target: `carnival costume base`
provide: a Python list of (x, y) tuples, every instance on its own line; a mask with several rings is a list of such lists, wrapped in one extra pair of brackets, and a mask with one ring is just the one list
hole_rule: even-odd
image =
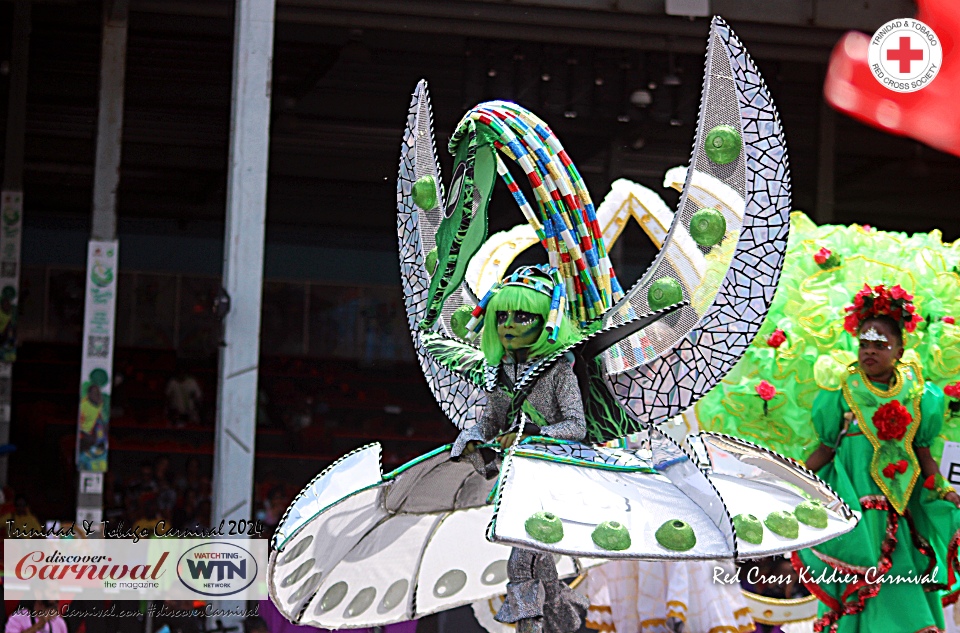
[[(441, 447), (387, 474), (381, 473), (379, 445), (363, 447), (327, 468), (295, 499), (274, 535), (268, 569), (270, 598), (291, 621), (326, 628), (352, 628), (397, 622), (506, 593), (498, 620), (517, 623), (518, 631), (576, 631), (587, 602), (559, 580), (612, 559), (699, 560), (752, 558), (816, 545), (853, 529), (858, 517), (824, 482), (792, 460), (732, 436), (704, 433), (689, 439), (689, 452), (658, 430), (657, 425), (689, 408), (727, 374), (751, 344), (773, 297), (785, 253), (790, 203), (786, 151), (776, 111), (751, 59), (723, 21), (715, 18), (710, 33), (698, 132), (683, 195), (655, 262), (634, 286), (624, 292), (613, 270), (596, 211), (577, 168), (547, 124), (519, 105), (503, 102), (480, 103), (463, 117), (449, 144), (456, 161), (449, 188), (442, 187), (433, 147), (432, 117), (425, 81), (414, 92), (403, 145), (397, 194), (401, 268), (408, 322), (421, 367), (439, 406), (462, 433), (455, 445)], [(475, 343), (502, 317), (484, 314), (509, 287), (548, 297), (542, 339), (550, 341), (572, 323), (580, 334), (570, 343), (511, 367)], [(495, 258), (493, 279), (483, 277), (487, 206), (498, 174), (506, 184), (546, 254), (547, 264), (508, 271), (511, 258)], [(645, 435), (641, 449), (606, 448), (599, 445), (635, 432)], [(536, 199), (531, 206), (501, 155), (520, 166)], [(698, 195), (704, 182), (715, 183), (716, 198)], [(800, 506), (810, 508), (816, 520), (798, 521)], [(554, 378), (573, 388), (547, 389)]]

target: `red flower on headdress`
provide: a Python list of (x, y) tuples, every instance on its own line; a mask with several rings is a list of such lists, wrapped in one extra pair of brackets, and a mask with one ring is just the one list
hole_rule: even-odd
[(860, 322), (860, 316), (856, 313), (851, 313), (846, 316), (844, 320), (844, 329), (852, 335), (856, 335)]
[(952, 398), (956, 398), (960, 399), (960, 382), (955, 382), (945, 386), (943, 390), (945, 395)]
[(755, 389), (760, 398), (766, 402), (768, 402), (773, 399), (777, 392), (776, 388), (772, 384), (765, 380), (761, 380)]
[(898, 284), (891, 287), (890, 295), (892, 299), (904, 299), (908, 301), (912, 300), (913, 296), (908, 293)]
[(775, 348), (779, 348), (786, 340), (786, 335), (782, 329), (777, 329), (768, 337), (767, 342), (768, 346)]
[(877, 409), (872, 418), (873, 423), (877, 429), (877, 437), (881, 440), (893, 440), (900, 441), (903, 437), (907, 428), (912, 421), (912, 417), (903, 404), (896, 400), (893, 400), (883, 405)]
[(942, 317), (942, 322), (949, 324), (955, 324), (955, 318), (952, 316), (946, 316)]
[(914, 332), (922, 319), (916, 312), (916, 308), (912, 303), (913, 297), (898, 284), (888, 290), (882, 283), (872, 288), (866, 283), (862, 290), (854, 296), (853, 304), (845, 308), (846, 316), (844, 322), (844, 328), (852, 335), (856, 335), (863, 321), (876, 316), (886, 315), (898, 322), (905, 331)]

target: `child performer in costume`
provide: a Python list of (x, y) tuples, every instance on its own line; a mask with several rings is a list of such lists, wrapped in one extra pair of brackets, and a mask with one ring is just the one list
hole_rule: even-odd
[[(569, 362), (556, 362), (537, 378), (521, 408), (512, 414), (513, 389), (533, 361), (576, 343), (581, 337), (575, 326), (561, 316), (558, 323), (551, 322), (551, 305), (557, 284), (546, 267), (522, 267), (493, 290), (486, 308), (480, 348), (490, 366), (497, 367), (497, 388), (488, 394), (488, 400), (478, 424), (461, 432), (451, 450), (452, 458), (468, 457), (480, 473), (492, 479), (499, 471), (498, 455), (492, 449), (479, 447), (482, 443), (494, 441), (505, 451), (519, 438), (532, 435), (579, 441), (587, 434), (582, 397)], [(559, 579), (553, 554), (514, 547), (509, 558), (507, 596), (495, 619), (505, 623), (516, 623), (518, 633), (566, 633), (578, 630), (588, 605), (587, 600)]]
[(956, 582), (960, 495), (939, 481), (939, 469), (929, 447), (940, 431), (944, 414), (944, 395), (939, 388), (923, 380), (919, 366), (903, 362), (903, 332), (913, 332), (921, 319), (911, 302), (913, 298), (897, 285), (887, 290), (884, 286), (864, 287), (848, 308), (844, 328), (859, 339), (858, 361), (850, 366), (838, 391), (821, 391), (813, 405), (813, 422), (821, 443), (806, 463), (854, 509), (863, 513), (859, 525), (850, 533), (794, 555), (794, 563), (807, 585), (823, 603), (815, 629), (850, 633), (905, 633), (942, 631), (944, 626), (942, 604), (957, 599), (942, 593)]

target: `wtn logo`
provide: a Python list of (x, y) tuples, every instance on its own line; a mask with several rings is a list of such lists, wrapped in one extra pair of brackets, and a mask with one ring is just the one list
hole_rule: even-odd
[(256, 580), (260, 571), (256, 557), (248, 550), (230, 541), (202, 543), (189, 549), (180, 557), (177, 567), (177, 574), (180, 582), (194, 593), (213, 597), (235, 595), (250, 587)]
[[(225, 579), (232, 580), (237, 577), (241, 579), (246, 579), (247, 561), (242, 559), (239, 564), (229, 561), (214, 561), (204, 560), (196, 561), (188, 559), (186, 562), (191, 576), (195, 580), (203, 579), (221, 581)], [(215, 571), (216, 577), (212, 578)]]

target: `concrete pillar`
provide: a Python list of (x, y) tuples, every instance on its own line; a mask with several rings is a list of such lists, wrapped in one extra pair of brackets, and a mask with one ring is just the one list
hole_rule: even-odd
[[(230, 308), (224, 319), (223, 347), (220, 354), (213, 484), (212, 519), (215, 526), (222, 520), (253, 519), (252, 499), (264, 249), (269, 138), (271, 78), (275, 7), (273, 0), (236, 0), (231, 124), (223, 276), (223, 286), (230, 299)], [(219, 602), (223, 610), (242, 607), (239, 603)], [(224, 618), (235, 624), (241, 618)]]
[[(115, 338), (116, 282), (118, 278), (116, 232), (117, 219), (116, 198), (120, 175), (126, 56), (129, 8), (128, 0), (104, 0), (96, 145), (90, 243), (87, 262), (87, 291), (85, 296), (84, 335), (81, 346), (81, 391), (94, 370), (106, 371), (106, 384), (99, 387), (103, 395), (109, 395), (113, 376), (113, 354)], [(104, 464), (90, 469), (80, 461), (80, 432), (78, 428), (78, 468), (81, 472), (78, 482), (77, 503), (77, 519), (97, 521), (102, 518)], [(109, 400), (104, 400), (101, 416), (109, 436)], [(100, 287), (91, 280), (97, 272), (106, 274), (106, 278), (99, 278)], [(110, 266), (103, 271), (96, 271), (95, 267), (106, 260)]]
[[(25, 122), (31, 13), (30, 0), (15, 0), (14, 11), (10, 67), (10, 85), (6, 131), (3, 180), (1, 198), (3, 216), (20, 216), (17, 222), (5, 222), (0, 232), (0, 288), (10, 285), (19, 293), (20, 259), (20, 242), (22, 226), (23, 198), (23, 178)], [(7, 358), (0, 359), (0, 445), (9, 444), (13, 359), (8, 351)], [(8, 459), (5, 453), (0, 459), (0, 488), (7, 485)]]

